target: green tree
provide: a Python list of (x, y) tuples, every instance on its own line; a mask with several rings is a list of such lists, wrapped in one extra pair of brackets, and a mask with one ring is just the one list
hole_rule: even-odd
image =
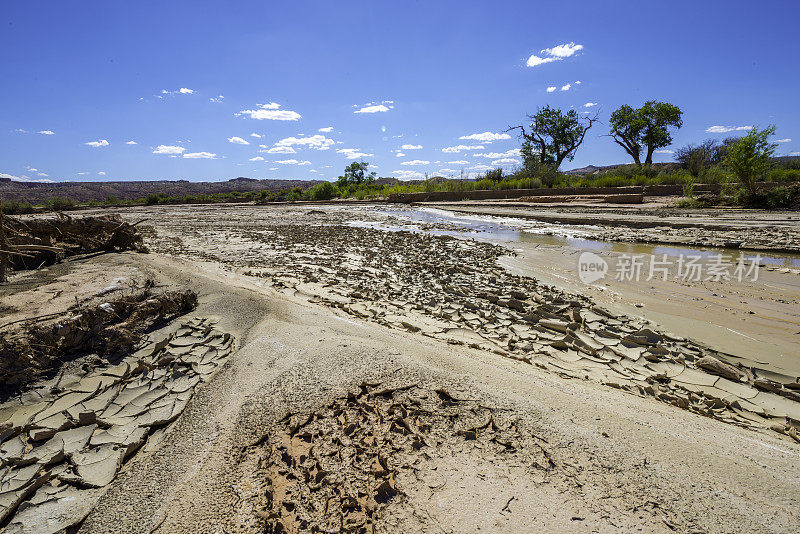
[(767, 172), (771, 164), (770, 159), (779, 145), (769, 142), (769, 137), (775, 134), (775, 126), (771, 125), (762, 130), (754, 128), (746, 135), (731, 143), (728, 147), (724, 163), (737, 178), (746, 192), (752, 196), (756, 191), (756, 181)]
[(578, 147), (583, 143), (586, 133), (597, 120), (597, 116), (579, 119), (576, 110), (570, 110), (565, 113), (558, 109), (547, 106), (539, 109), (536, 114), (527, 116), (531, 122), (527, 130), (523, 124), (510, 129), (521, 129), (522, 140), (521, 154), (526, 169), (531, 170), (545, 166), (557, 170), (565, 159), (572, 160)]
[(610, 119), (610, 137), (632, 157), (637, 166), (641, 166), (641, 151), (646, 150), (645, 165), (651, 165), (653, 154), (657, 149), (669, 146), (672, 142), (670, 128), (679, 129), (682, 125), (682, 111), (676, 106), (667, 102), (647, 101), (641, 108), (635, 109), (628, 105), (624, 105), (612, 113)]
[(337, 186), (340, 188), (344, 188), (353, 185), (359, 185), (373, 182), (377, 173), (374, 172), (368, 173), (369, 163), (362, 161), (360, 162), (352, 162), (345, 168), (344, 175), (339, 177), (337, 181)]

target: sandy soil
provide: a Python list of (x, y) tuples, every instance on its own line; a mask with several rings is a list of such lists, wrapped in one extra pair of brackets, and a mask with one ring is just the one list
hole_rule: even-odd
[(363, 381), (446, 389), (455, 397), (483, 404), (521, 422), (534, 443), (548, 452), (552, 465), (506, 455), (482, 446), (434, 447), (427, 458), (397, 480), (404, 499), (389, 506), (375, 528), (382, 531), (518, 531), (538, 528), (573, 532), (619, 530), (728, 532), (754, 530), (789, 532), (797, 524), (799, 446), (770, 435), (758, 434), (647, 399), (619, 393), (585, 381), (565, 380), (531, 366), (478, 350), (442, 344), (419, 335), (391, 331), (250, 283), (224, 272), (165, 258), (148, 258), (165, 275), (189, 279), (202, 298), (199, 312), (220, 316), (219, 327), (237, 333), (244, 345), (221, 373), (199, 393), (156, 451), (134, 459), (83, 525), (83, 532), (260, 531), (265, 473), (258, 463), (263, 436), (279, 433), (286, 412), (308, 413), (357, 388)]
[[(108, 285), (149, 278), (164, 287), (190, 287), (199, 295), (198, 317), (214, 321), (214, 330), (231, 335), (237, 350), (195, 390), (178, 419), (150, 435), (143, 447), (126, 460), (113, 482), (101, 488), (81, 532), (256, 532), (282, 525), (287, 528), (393, 532), (566, 531), (793, 532), (800, 521), (800, 442), (771, 428), (792, 429), (791, 368), (774, 348), (774, 360), (756, 362), (738, 350), (741, 362), (717, 351), (714, 339), (687, 340), (688, 323), (702, 320), (702, 311), (668, 327), (680, 337), (660, 333), (691, 297), (677, 297), (656, 315), (654, 302), (624, 286), (591, 294), (610, 311), (604, 316), (572, 281), (552, 289), (528, 277), (556, 278), (566, 272), (568, 259), (535, 246), (521, 251), (447, 237), (353, 227), (365, 214), (296, 207), (153, 207), (124, 214), (138, 220), (145, 214), (156, 229), (147, 240), (155, 254), (110, 254), (54, 267), (31, 284), (21, 283), (1, 301), (18, 315), (24, 302), (39, 312), (65, 306), (50, 295), (93, 295)], [(598, 346), (598, 331), (623, 331), (633, 344), (610, 343), (630, 364), (612, 379), (607, 349)], [(796, 321), (796, 304), (778, 305), (756, 290), (761, 306)], [(755, 389), (755, 380), (767, 376), (786, 395)], [(696, 364), (708, 356), (728, 366), (709, 374)], [(538, 314), (539, 331), (522, 330), (525, 315)], [(789, 335), (772, 333), (778, 347), (795, 348)], [(775, 273), (770, 284), (789, 284), (791, 273)], [(688, 374), (709, 384), (689, 389)], [(718, 373), (735, 373), (736, 384)], [(694, 297), (706, 301), (705, 288)]]

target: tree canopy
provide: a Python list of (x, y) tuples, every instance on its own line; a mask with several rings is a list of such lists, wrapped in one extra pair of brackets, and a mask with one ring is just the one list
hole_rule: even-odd
[(337, 181), (337, 186), (342, 187), (347, 187), (351, 185), (359, 185), (371, 182), (375, 179), (376, 173), (374, 172), (368, 172), (369, 167), (369, 163), (363, 161), (359, 162), (354, 161), (345, 168), (344, 175), (339, 177)]
[(672, 142), (670, 129), (679, 129), (682, 125), (682, 110), (676, 106), (667, 102), (647, 101), (642, 107), (635, 109), (628, 105), (624, 105), (612, 113), (610, 119), (610, 137), (631, 156), (636, 164), (641, 166), (641, 151), (646, 150), (645, 165), (651, 165), (653, 154), (657, 149), (669, 146)]
[(583, 143), (586, 133), (597, 120), (597, 116), (580, 119), (575, 109), (564, 112), (559, 109), (546, 106), (539, 109), (536, 114), (528, 116), (531, 123), (527, 130), (524, 125), (517, 126), (510, 129), (520, 129), (523, 140), (521, 152), (526, 168), (545, 166), (558, 169), (564, 160), (572, 160), (578, 147)]

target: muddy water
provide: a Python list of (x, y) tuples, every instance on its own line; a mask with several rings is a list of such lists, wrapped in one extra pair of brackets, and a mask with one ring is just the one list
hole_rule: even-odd
[[(391, 231), (406, 230), (488, 241), (509, 247), (516, 253), (500, 260), (510, 272), (536, 278), (545, 283), (590, 296), (603, 305), (630, 316), (641, 316), (674, 333), (695, 339), (748, 364), (768, 367), (780, 372), (800, 376), (800, 283), (800, 255), (772, 253), (766, 255), (734, 249), (710, 247), (689, 247), (639, 243), (602, 241), (595, 238), (597, 226), (561, 225), (513, 218), (476, 215), (463, 215), (443, 210), (427, 208), (390, 209), (376, 207), (370, 211), (369, 221), (354, 221), (350, 224)], [(757, 276), (742, 279), (685, 281), (677, 277), (674, 265), (681, 256), (700, 256), (702, 262), (709, 262), (720, 253), (725, 261), (736, 263), (741, 256), (748, 265), (758, 264)], [(647, 279), (647, 273), (636, 279), (615, 279), (614, 268), (625, 255), (664, 258), (673, 265), (666, 279)], [(595, 253), (609, 263), (609, 276), (590, 284), (583, 283), (578, 277), (578, 257), (586, 251)]]
[[(589, 237), (597, 227), (589, 225), (563, 225), (512, 218), (461, 214), (434, 208), (413, 208), (409, 209), (379, 209), (375, 211), (400, 221), (407, 220), (416, 229), (433, 233), (473, 238), (499, 243), (530, 243), (539, 245), (560, 247), (577, 251), (613, 252), (623, 254), (633, 254), (675, 257), (693, 255), (709, 257), (719, 254), (728, 257), (738, 258), (741, 253), (747, 261), (755, 260), (756, 254), (734, 249), (715, 247), (679, 247), (641, 243), (615, 242), (603, 241)], [(762, 265), (800, 269), (800, 255), (771, 253), (757, 256)], [(461, 228), (455, 231), (418, 229), (414, 225), (453, 225)], [(391, 220), (387, 218), (387, 224), (373, 223), (369, 226), (386, 229), (409, 229), (402, 226), (388, 224)]]

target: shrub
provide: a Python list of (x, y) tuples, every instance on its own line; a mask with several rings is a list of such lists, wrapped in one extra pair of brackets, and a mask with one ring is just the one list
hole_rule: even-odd
[(800, 203), (800, 186), (793, 186), (791, 187), (776, 187), (771, 189), (758, 191), (751, 194), (745, 190), (741, 190), (737, 198), (738, 203), (750, 207), (773, 209), (782, 208), (788, 208)]
[(62, 211), (70, 209), (75, 206), (75, 202), (73, 199), (65, 197), (51, 197), (46, 200), (44, 205), (47, 210), (54, 211)]
[(314, 201), (328, 200), (338, 195), (338, 191), (335, 185), (330, 182), (322, 182), (305, 191), (303, 195), (306, 199)]
[(163, 202), (169, 198), (168, 194), (162, 193), (151, 193), (146, 196), (145, 201), (145, 205), (155, 205)]
[(24, 202), (13, 200), (2, 200), (2, 210), (4, 214), (10, 215), (32, 213), (34, 210), (33, 206), (28, 202)]
[(756, 196), (756, 181), (768, 171), (771, 164), (771, 157), (778, 145), (769, 142), (769, 137), (773, 135), (776, 127), (772, 125), (762, 130), (755, 127), (746, 135), (731, 143), (727, 151), (725, 162), (726, 166), (733, 172), (747, 193), (751, 197)]
[(690, 197), (685, 196), (676, 201), (676, 206), (680, 208), (691, 208), (698, 207), (699, 203), (697, 199)]

